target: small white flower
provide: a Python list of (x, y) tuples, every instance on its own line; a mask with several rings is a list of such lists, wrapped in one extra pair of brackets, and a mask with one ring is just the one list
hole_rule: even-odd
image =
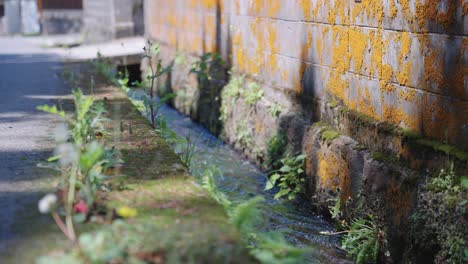
[(47, 194), (39, 201), (38, 206), (39, 211), (43, 214), (49, 213), (54, 210), (57, 203), (57, 196), (54, 194)]
[(61, 144), (57, 147), (55, 151), (55, 155), (60, 156), (60, 163), (62, 166), (66, 166), (70, 164), (76, 163), (78, 158), (78, 153), (74, 145), (70, 143), (64, 143), (66, 144)]
[(69, 132), (67, 126), (64, 124), (60, 124), (62, 125), (57, 126), (54, 130), (55, 141), (58, 143), (66, 143), (69, 138)]

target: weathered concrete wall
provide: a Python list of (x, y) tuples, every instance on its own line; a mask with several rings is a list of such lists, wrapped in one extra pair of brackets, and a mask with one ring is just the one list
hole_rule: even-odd
[[(341, 188), (340, 199), (344, 202), (351, 198), (355, 201), (360, 196), (364, 200), (366, 210), (378, 217), (379, 224), (387, 228), (392, 262), (405, 261), (404, 250), (411, 240), (408, 236), (409, 217), (415, 208), (418, 190), (428, 170), (438, 170), (454, 159), (461, 176), (468, 171), (468, 144), (468, 4), (468, 0), (362, 0), (362, 2), (334, 0), (145, 0), (146, 31), (149, 38), (162, 44), (161, 60), (175, 67), (165, 80), (160, 80), (160, 87), (177, 94), (173, 104), (179, 110), (198, 120), (212, 131), (218, 133), (218, 125), (213, 125), (211, 115), (218, 113), (221, 122), (222, 137), (252, 159), (260, 163), (266, 159), (268, 140), (281, 131), (285, 132), (291, 151), (306, 153), (307, 194), (321, 205), (327, 205), (331, 194), (336, 196), (336, 187)], [(201, 54), (218, 51), (227, 62), (226, 69), (232, 69), (230, 83), (220, 91), (215, 82), (222, 86), (229, 81), (222, 69), (214, 70), (215, 81), (205, 82), (190, 72), (192, 63), (200, 59)], [(322, 136), (323, 127), (315, 121), (323, 121), (343, 135), (329, 141)], [(252, 102), (249, 96), (258, 83), (263, 92), (261, 99)], [(215, 92), (206, 101), (207, 91)], [(444, 143), (456, 145), (460, 150)]]
[[(244, 0), (238, 1), (220, 0), (186, 1), (182, 0), (170, 1), (148, 0), (151, 17), (149, 33), (151, 37), (177, 50), (198, 54), (218, 50), (232, 65), (236, 72), (248, 74), (264, 87), (266, 96), (270, 101), (279, 101), (287, 110), (299, 105), (291, 97), (308, 97), (312, 100), (323, 101), (329, 96), (339, 99), (348, 107), (373, 118), (377, 121), (387, 121), (428, 137), (453, 143), (468, 149), (468, 109), (467, 64), (468, 2), (463, 0), (425, 1), (416, 0), (398, 1), (390, 0), (380, 1), (366, 0), (361, 2), (317, 0), (275, 1)], [(313, 104), (306, 101), (306, 108)]]
[(137, 33), (141, 33), (141, 23), (137, 19), (144, 19), (141, 17), (134, 17), (135, 13), (142, 12), (135, 9), (142, 8), (141, 4), (142, 0), (83, 0), (84, 20), (84, 25), (87, 42), (101, 42), (118, 38), (133, 36)]

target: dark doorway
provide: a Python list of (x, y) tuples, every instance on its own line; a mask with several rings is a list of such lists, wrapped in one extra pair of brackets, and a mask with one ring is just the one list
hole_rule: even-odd
[(133, 86), (133, 83), (139, 81), (137, 82), (141, 82), (141, 73), (140, 64), (132, 64), (130, 65), (121, 65), (117, 67), (117, 71), (122, 73), (126, 73), (124, 72), (127, 71), (129, 78), (129, 86)]

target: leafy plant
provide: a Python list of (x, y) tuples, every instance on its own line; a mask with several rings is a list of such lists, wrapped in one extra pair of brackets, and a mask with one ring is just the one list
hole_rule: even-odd
[(264, 93), (261, 87), (258, 83), (254, 82), (253, 82), (249, 84), (247, 88), (244, 92), (244, 98), (246, 103), (251, 106), (255, 105), (257, 102), (263, 98), (263, 93)]
[(189, 135), (188, 135), (184, 138), (179, 138), (177, 143), (176, 148), (177, 153), (179, 153), (181, 160), (188, 168), (190, 168), (191, 162), (193, 157), (197, 150), (197, 142), (192, 140), (191, 136)]
[[(155, 119), (159, 108), (161, 104), (155, 102), (155, 81), (158, 81), (159, 77), (168, 72), (171, 71), (171, 66), (163, 67), (161, 59), (156, 59), (154, 66), (153, 56), (158, 56), (160, 52), (160, 47), (158, 44), (154, 44), (148, 41), (147, 46), (143, 48), (144, 52), (144, 58), (148, 59), (149, 72), (146, 79), (150, 82), (149, 92), (149, 96), (145, 94), (143, 100), (147, 109), (149, 108), (149, 115), (151, 126), (156, 129), (155, 123)], [(175, 95), (171, 94), (172, 99)], [(171, 98), (167, 98), (168, 101)]]
[(225, 64), (225, 62), (220, 54), (215, 52), (211, 52), (213, 53), (206, 53), (201, 56), (199, 60), (193, 63), (190, 72), (196, 74), (199, 81), (202, 80), (208, 80), (210, 81), (215, 78), (217, 78), (220, 76), (214, 76), (218, 72), (213, 70), (213, 67), (219, 67)]
[(73, 206), (76, 205), (76, 189), (78, 188), (86, 201), (87, 206), (80, 204), (81, 197), (78, 202), (79, 206), (79, 211), (86, 211), (94, 201), (96, 196), (96, 191), (101, 188), (101, 180), (104, 176), (102, 173), (108, 161), (104, 159), (105, 155), (105, 150), (101, 143), (100, 144), (97, 137), (102, 137), (103, 126), (102, 128), (104, 108), (102, 104), (96, 104), (92, 97), (85, 97), (80, 89), (73, 92), (75, 107), (75, 111), (74, 115), (69, 116), (63, 111), (54, 106), (42, 105), (37, 109), (62, 117), (66, 123), (56, 134), (56, 141), (58, 145), (56, 149), (56, 156), (50, 160), (58, 160), (57, 168), (62, 174), (61, 187), (66, 196), (63, 200), (66, 214), (66, 228), (63, 228), (63, 224), (59, 216), (53, 210), (53, 215), (54, 219), (66, 236), (71, 240), (76, 239), (73, 223)]
[(266, 184), (265, 190), (271, 190), (276, 184), (281, 189), (275, 195), (275, 199), (278, 199), (286, 195), (289, 200), (295, 199), (296, 195), (303, 192), (305, 179), (304, 178), (304, 172), (303, 167), (304, 163), (305, 155), (301, 155), (293, 156), (288, 155), (284, 158), (280, 160), (282, 165), (279, 170), (272, 174)]
[[(462, 263), (467, 260), (466, 252), (468, 251), (466, 244), (466, 238), (468, 234), (464, 224), (466, 217), (467, 194), (466, 181), (466, 177), (460, 177), (456, 174), (453, 162), (448, 169), (441, 169), (435, 177), (428, 179), (426, 185), (419, 193), (417, 209), (411, 217), (412, 224), (411, 234), (419, 250), (430, 254), (434, 254), (435, 263)], [(440, 249), (436, 252), (434, 248)]]
[(258, 224), (262, 221), (262, 215), (260, 209), (260, 205), (265, 202), (265, 198), (261, 196), (257, 196), (253, 198), (232, 207), (231, 207), (228, 213), (231, 221), (236, 227), (240, 231), (245, 234), (256, 232)]
[(280, 159), (283, 157), (286, 150), (287, 141), (286, 136), (286, 135), (283, 131), (279, 131), (279, 132), (268, 140), (267, 147), (267, 157), (266, 164), (267, 168), (274, 169), (278, 169), (281, 165)]
[(215, 166), (211, 166), (205, 170), (201, 176), (201, 185), (211, 196), (211, 197), (224, 207), (227, 211), (229, 209), (232, 203), (231, 202), (223, 192), (221, 192), (217, 186), (216, 181), (216, 177), (220, 177), (222, 176), (222, 172)]
[(246, 120), (244, 120), (237, 124), (236, 129), (236, 140), (241, 147), (245, 147), (253, 145), (251, 134), (250, 135)]
[(228, 84), (224, 87), (222, 92), (221, 95), (222, 99), (222, 103), (220, 111), (220, 119), (222, 122), (226, 122), (227, 120), (228, 115), (229, 111), (233, 106), (235, 102), (240, 96), (243, 90), (243, 87), (245, 78), (244, 74), (239, 76), (232, 76)]
[(270, 108), (270, 112), (272, 116), (272, 117), (276, 118), (279, 117), (279, 116), (284, 109), (284, 107), (280, 104), (276, 102), (272, 104), (271, 103), (269, 110)]
[(363, 219), (353, 219), (348, 227), (348, 231), (344, 231), (345, 235), (343, 238), (341, 248), (346, 251), (351, 255), (355, 257), (355, 262), (358, 264), (362, 264), (371, 262), (376, 263), (380, 246), (380, 242), (383, 238), (383, 233), (379, 230), (374, 222), (372, 216), (369, 220)]

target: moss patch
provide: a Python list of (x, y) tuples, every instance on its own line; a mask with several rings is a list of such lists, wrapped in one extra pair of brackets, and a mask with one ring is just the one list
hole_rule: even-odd
[(321, 137), (321, 138), (324, 142), (328, 144), (330, 143), (341, 135), (340, 133), (335, 130), (329, 125), (327, 123), (321, 122), (316, 122), (314, 125), (318, 127), (320, 127)]

